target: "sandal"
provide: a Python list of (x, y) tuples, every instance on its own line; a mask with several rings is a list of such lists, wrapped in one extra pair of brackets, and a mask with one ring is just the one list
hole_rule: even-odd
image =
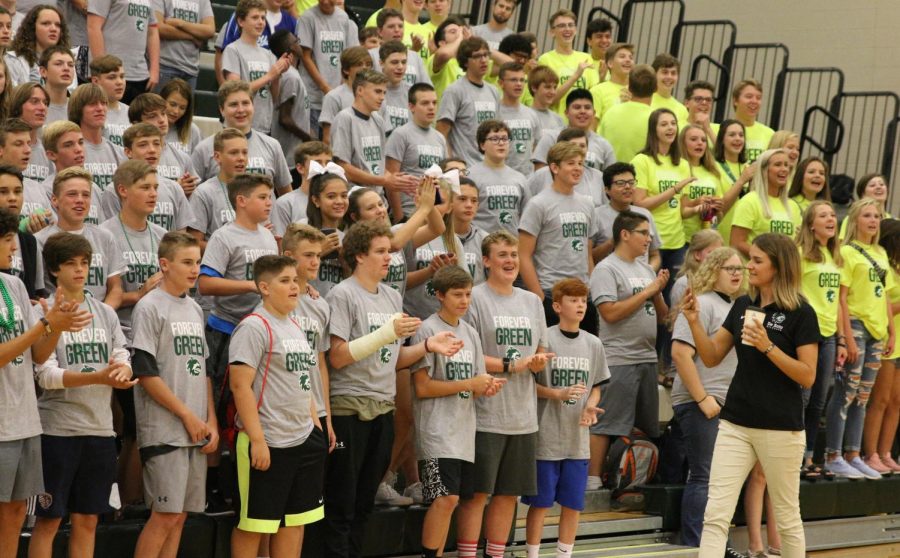
[(810, 464), (801, 469), (801, 480), (807, 480), (805, 481), (815, 482), (823, 477), (823, 469), (815, 464)]

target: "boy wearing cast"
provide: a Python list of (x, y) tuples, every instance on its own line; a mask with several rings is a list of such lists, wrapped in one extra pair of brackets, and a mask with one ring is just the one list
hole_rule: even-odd
[(526, 526), (526, 558), (537, 558), (546, 514), (556, 501), (561, 507), (556, 558), (569, 558), (572, 554), (580, 512), (583, 508), (590, 452), (588, 427), (593, 426), (602, 410), (597, 406), (601, 397), (601, 384), (607, 382), (610, 376), (603, 344), (597, 337), (578, 328), (588, 307), (589, 287), (579, 279), (569, 278), (557, 282), (552, 288), (553, 310), (558, 316), (559, 324), (548, 329), (548, 350), (554, 354), (548, 366), (537, 375), (538, 412), (540, 425), (537, 454), (538, 495), (533, 497), (524, 497), (522, 502), (529, 505)]
[(417, 457), (424, 487), (424, 498), (429, 504), (422, 530), (423, 558), (434, 558), (443, 551), (452, 514), (460, 498), (467, 499), (473, 497), (476, 415), (474, 397), (495, 395), (505, 381), (487, 374), (478, 334), (473, 327), (461, 319), (468, 309), (472, 286), (472, 277), (460, 267), (452, 265), (439, 269), (432, 281), (440, 309), (424, 321), (415, 338), (424, 339), (435, 333), (447, 331), (463, 342), (464, 348), (451, 357), (428, 355), (413, 367), (414, 407)]
[[(0, 458), (0, 548), (5, 556), (16, 557), (21, 530), (25, 517), (27, 499), (45, 491), (42, 472), (41, 441), (42, 426), (34, 388), (34, 364), (43, 364), (53, 352), (61, 333), (78, 331), (90, 324), (91, 317), (74, 302), (58, 296), (42, 318), (30, 302), (25, 287), (19, 279), (5, 274), (0, 274), (0, 289), (4, 303), (0, 312), (0, 348), (3, 356), (0, 360)], [(0, 264), (6, 268), (10, 267), (15, 245), (18, 218), (4, 209), (0, 209)]]
[(630, 211), (622, 211), (613, 223), (614, 252), (597, 265), (591, 274), (590, 291), (599, 314), (599, 337), (604, 340), (611, 377), (609, 386), (603, 391), (600, 406), (605, 412), (591, 429), (591, 459), (589, 470), (588, 489), (598, 489), (600, 482), (599, 475), (609, 447), (610, 437), (628, 435), (635, 426), (651, 438), (658, 436), (657, 354), (655, 348), (657, 325), (669, 312), (662, 297), (662, 290), (669, 278), (668, 270), (663, 269), (658, 274), (638, 258), (647, 251), (650, 244), (650, 226), (647, 217)]
[[(523, 213), (519, 225), (519, 252), (521, 264), (521, 277), (526, 288), (543, 300), (545, 315), (550, 326), (556, 323), (556, 313), (553, 308), (550, 293), (552, 286), (561, 279), (572, 277), (587, 281), (593, 268), (591, 239), (597, 226), (593, 221), (594, 204), (590, 198), (575, 193), (574, 188), (580, 181), (583, 173), (584, 149), (570, 142), (560, 142), (551, 149), (548, 155), (553, 181), (550, 187), (542, 191), (530, 200)], [(596, 316), (588, 309), (585, 315), (587, 320), (584, 326), (589, 331), (595, 331)]]
[[(417, 177), (421, 177), (427, 169), (443, 160), (447, 155), (447, 145), (446, 138), (432, 127), (437, 115), (438, 100), (434, 89), (430, 84), (418, 83), (410, 87), (407, 99), (411, 120), (395, 130), (388, 139), (385, 148), (385, 168), (388, 173), (402, 173)], [(401, 191), (400, 197), (403, 216), (409, 216), (416, 210), (413, 195)], [(395, 219), (401, 216), (397, 206), (392, 203), (392, 209)]]
[[(149, 220), (167, 231), (184, 230), (195, 220), (189, 203), (181, 187), (173, 181), (164, 177), (158, 172), (161, 151), (167, 147), (163, 140), (163, 133), (155, 126), (146, 123), (134, 124), (124, 133), (125, 154), (131, 160), (142, 161), (148, 164), (157, 171), (158, 196), (155, 208)], [(111, 217), (117, 214), (121, 207), (121, 200), (114, 188), (110, 188), (101, 195), (105, 215)], [(174, 153), (174, 149), (167, 150)]]
[(46, 506), (39, 503), (34, 512), (38, 516), (29, 545), (29, 558), (51, 558), (54, 536), (67, 513), (72, 523), (69, 539), (70, 553), (93, 555), (95, 531), (99, 515), (112, 511), (109, 500), (116, 474), (116, 445), (110, 401), (113, 389), (130, 389), (134, 384), (125, 339), (114, 310), (101, 302), (85, 295), (84, 286), (92, 254), (91, 245), (84, 237), (67, 233), (56, 233), (44, 245), (44, 256), (57, 286), (56, 297), (77, 304), (79, 309), (91, 316), (87, 327), (76, 333), (66, 332), (52, 336), (57, 342), (54, 353), (34, 372), (37, 383), (44, 389), (37, 404), (44, 432), (41, 438), (44, 484), (52, 499)]
[(151, 514), (138, 539), (135, 551), (135, 558), (153, 558), (176, 555), (187, 513), (204, 511), (207, 462), (206, 455), (215, 451), (219, 443), (218, 426), (213, 403), (213, 389), (205, 367), (205, 358), (208, 353), (203, 333), (203, 310), (187, 294), (197, 281), (201, 257), (199, 245), (193, 237), (183, 232), (170, 232), (163, 237), (158, 248), (159, 264), (163, 277), (159, 285), (138, 302), (133, 312), (134, 340), (133, 368), (140, 381), (135, 390), (135, 407), (137, 418), (137, 438), (142, 458), (145, 500), (151, 508)]
[[(275, 185), (277, 195), (283, 195), (291, 191), (292, 184), (289, 170), (280, 144), (268, 135), (252, 130), (254, 110), (250, 87), (247, 82), (231, 80), (223, 83), (219, 88), (217, 95), (218, 106), (225, 128), (234, 128), (245, 134), (248, 142), (248, 158), (245, 172), (270, 176)], [(219, 172), (219, 166), (214, 157), (214, 136), (210, 136), (200, 142), (192, 155), (192, 163), (201, 180), (206, 181), (216, 176)]]
[(307, 341), (306, 333), (292, 316), (297, 306), (298, 289), (296, 262), (287, 256), (267, 255), (256, 260), (253, 265), (253, 279), (262, 297), (262, 304), (240, 322), (234, 331), (228, 357), (230, 365), (229, 379), (237, 412), (236, 425), (240, 431), (236, 441), (237, 467), (241, 501), (239, 522), (232, 533), (231, 551), (234, 558), (255, 558), (262, 535), (271, 533), (270, 550), (272, 558), (296, 558), (300, 553), (304, 525), (321, 520), (324, 514), (322, 484), (328, 444), (318, 417), (312, 391), (311, 374), (317, 372), (318, 360)]
[(158, 204), (158, 178), (155, 168), (144, 161), (132, 160), (122, 164), (114, 175), (113, 186), (121, 205), (121, 210), (99, 226), (114, 237), (118, 249), (127, 265), (127, 270), (122, 276), (123, 295), (117, 314), (130, 346), (133, 332), (131, 321), (133, 308), (138, 301), (157, 286), (163, 277), (159, 271), (157, 249), (162, 238), (167, 231), (151, 221), (152, 215)]
[(529, 198), (526, 186), (525, 176), (511, 168), (506, 163), (509, 153), (510, 133), (506, 124), (498, 120), (488, 120), (479, 125), (475, 139), (483, 156), (483, 161), (470, 166), (469, 178), (477, 184), (480, 192), (479, 207), (474, 223), (487, 232), (493, 232), (502, 228), (513, 233), (517, 233), (520, 217)]
[(309, 281), (315, 280), (318, 276), (321, 260), (321, 254), (326, 238), (320, 231), (306, 224), (292, 223), (288, 227), (282, 239), (282, 254), (293, 259), (296, 263), (299, 292), (297, 307), (293, 313), (293, 318), (304, 332), (311, 349), (317, 356), (317, 369), (310, 372), (312, 391), (319, 419), (328, 440), (329, 453), (334, 450), (336, 439), (331, 423), (329, 379), (326, 357), (326, 352), (330, 347), (330, 308), (324, 297), (312, 298), (308, 292)]
[[(51, 200), (57, 212), (58, 222), (39, 231), (35, 236), (41, 249), (45, 241), (53, 234), (63, 231), (81, 235), (88, 239), (92, 247), (92, 256), (85, 286), (86, 290), (96, 299), (103, 301), (116, 310), (119, 306), (122, 298), (122, 274), (127, 271), (126, 264), (112, 234), (107, 231), (85, 221), (90, 212), (93, 187), (90, 173), (79, 167), (70, 167), (59, 172), (53, 179), (53, 191)], [(47, 288), (52, 291), (54, 287), (47, 277)]]
[[(473, 289), (469, 311), (464, 318), (478, 333), (482, 344), (487, 372), (508, 381), (497, 397), (476, 401), (477, 419), (474, 468), (475, 472), (474, 497), (461, 503), (458, 521), (458, 553), (461, 558), (475, 557), (484, 514), (485, 519), (486, 557), (502, 558), (519, 496), (537, 494), (535, 459), (538, 426), (534, 374), (541, 371), (553, 355), (545, 352), (547, 345), (547, 331), (540, 299), (536, 295), (513, 286), (519, 271), (518, 240), (509, 232), (502, 230), (490, 234), (482, 244), (483, 262), (488, 271), (488, 280)], [(485, 515), (485, 508), (489, 495), (493, 495)]]
[(94, 58), (90, 64), (91, 83), (99, 85), (107, 95), (108, 101), (107, 120), (103, 135), (114, 145), (122, 147), (122, 135), (130, 124), (128, 117), (128, 105), (121, 102), (125, 89), (126, 83), (122, 60), (114, 55), (110, 54)]
[(213, 157), (218, 166), (218, 175), (202, 183), (195, 191), (190, 199), (190, 203), (194, 216), (194, 222), (187, 228), (198, 240), (203, 249), (213, 233), (226, 224), (234, 221), (235, 213), (229, 198), (226, 185), (236, 176), (245, 173), (248, 159), (248, 142), (244, 133), (234, 128), (225, 128), (215, 135), (213, 143)]

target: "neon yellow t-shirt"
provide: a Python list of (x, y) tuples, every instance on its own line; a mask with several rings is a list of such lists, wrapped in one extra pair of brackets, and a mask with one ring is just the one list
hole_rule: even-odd
[(823, 256), (823, 262), (813, 262), (802, 257), (801, 252), (801, 291), (817, 314), (821, 336), (830, 337), (837, 331), (837, 325), (839, 302), (839, 290), (841, 278), (841, 270), (835, 263), (832, 255), (826, 247), (820, 245), (819, 250)]
[(620, 103), (620, 95), (625, 86), (609, 81), (605, 81), (591, 88), (590, 91), (593, 95), (595, 112), (598, 119), (602, 121), (602, 116), (614, 105)]
[(317, 0), (295, 0), (296, 5), (298, 13), (298, 17), (304, 13), (308, 9), (318, 4)]
[(636, 102), (630, 101), (612, 106), (598, 126), (598, 133), (611, 144), (615, 152), (617, 161), (630, 161), (643, 149), (646, 143), (649, 117), (652, 110), (650, 106)]
[(461, 69), (456, 58), (451, 58), (443, 67), (440, 72), (436, 73), (433, 70), (434, 58), (430, 58), (426, 63), (429, 73), (431, 79), (437, 95), (439, 102), (442, 97), (445, 90), (448, 87), (465, 74)]
[[(889, 274), (893, 277), (893, 284), (892, 288), (888, 290), (888, 294), (890, 302), (893, 304), (900, 302), (900, 277), (894, 269), (892, 269)], [(900, 358), (900, 347), (895, 343), (893, 352), (885, 358), (893, 359)], [(900, 313), (893, 317), (894, 322), (895, 332), (900, 330)]]
[[(669, 156), (659, 156), (660, 164), (656, 164), (652, 158), (644, 154), (639, 154), (631, 160), (631, 164), (635, 167), (637, 187), (646, 191), (649, 197), (655, 196), (672, 188), (682, 180), (690, 176), (690, 168), (688, 163), (683, 157), (677, 166), (673, 164)], [(661, 249), (678, 249), (684, 246), (686, 241), (680, 209), (679, 195), (666, 202), (662, 203), (650, 211), (661, 240)]]
[(843, 259), (840, 284), (848, 288), (847, 303), (850, 316), (862, 321), (867, 330), (875, 339), (882, 340), (888, 337), (888, 314), (886, 304), (886, 291), (891, 291), (894, 287), (894, 277), (890, 270), (888, 258), (884, 248), (880, 246), (856, 242), (878, 265), (883, 270), (888, 271), (883, 285), (869, 260), (851, 245), (841, 245), (840, 252)]
[(756, 193), (751, 192), (739, 200), (736, 204), (733, 226), (749, 229), (748, 242), (765, 233), (780, 233), (793, 238), (797, 227), (801, 224), (801, 216), (795, 204), (789, 200), (787, 209), (778, 197), (767, 196), (771, 217), (765, 217), (760, 198)]
[[(732, 163), (727, 161), (723, 164), (717, 162), (720, 171), (723, 186), (726, 191), (735, 183), (744, 169), (744, 165), (737, 163)], [(718, 226), (718, 230), (723, 239), (726, 246), (730, 245), (730, 234), (733, 223), (734, 215), (738, 200), (737, 200), (723, 217)], [(714, 124), (712, 125), (718, 127), (718, 125)]]
[[(537, 63), (550, 67), (559, 77), (559, 85), (561, 86), (569, 80), (576, 72), (580, 63), (584, 61), (592, 62), (590, 54), (573, 50), (572, 54), (564, 55), (553, 50), (541, 54)], [(572, 87), (572, 89), (583, 88), (588, 90), (599, 83), (597, 74), (585, 71)], [(565, 114), (565, 102), (564, 99), (550, 108), (561, 115)]]
[(758, 158), (760, 154), (767, 150), (774, 132), (771, 128), (759, 122), (755, 122), (751, 127), (745, 127), (745, 149), (747, 156), (747, 162), (752, 163)]
[(808, 200), (803, 194), (799, 194), (792, 197), (791, 200), (795, 202), (797, 206), (800, 210), (802, 215), (811, 204), (813, 200)]
[[(726, 186), (723, 185), (721, 173), (717, 176), (702, 166), (690, 166), (690, 174), (698, 179), (690, 184), (682, 191), (682, 196), (686, 196), (691, 200), (695, 200), (703, 196), (707, 196), (720, 197), (724, 196)], [(699, 215), (693, 215), (683, 219), (685, 236), (688, 242), (693, 235), (703, 227)]]
[(657, 93), (653, 93), (650, 107), (654, 110), (661, 108), (666, 108), (672, 111), (676, 116), (679, 126), (688, 121), (688, 111), (685, 106), (674, 97), (665, 98)]

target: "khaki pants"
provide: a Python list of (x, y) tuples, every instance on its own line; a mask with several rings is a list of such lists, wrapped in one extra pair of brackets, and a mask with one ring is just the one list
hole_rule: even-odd
[(778, 431), (742, 427), (721, 419), (712, 460), (707, 504), (704, 519), (699, 558), (721, 558), (726, 547), (730, 524), (744, 482), (757, 461), (762, 465), (767, 481), (767, 489), (774, 508), (782, 545), (782, 555), (786, 558), (801, 558), (805, 556), (805, 538), (799, 505), (799, 476), (805, 445), (804, 431)]

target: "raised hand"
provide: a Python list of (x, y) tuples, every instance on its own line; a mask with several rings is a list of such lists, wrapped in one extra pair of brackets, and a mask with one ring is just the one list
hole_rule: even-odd
[(446, 357), (454, 356), (463, 346), (463, 341), (455, 337), (454, 333), (445, 331), (436, 334), (428, 338), (427, 343), (429, 352), (440, 354)]
[(421, 320), (415, 317), (411, 317), (404, 313), (401, 317), (394, 319), (393, 325), (395, 334), (400, 338), (408, 337), (415, 334), (421, 324)]

